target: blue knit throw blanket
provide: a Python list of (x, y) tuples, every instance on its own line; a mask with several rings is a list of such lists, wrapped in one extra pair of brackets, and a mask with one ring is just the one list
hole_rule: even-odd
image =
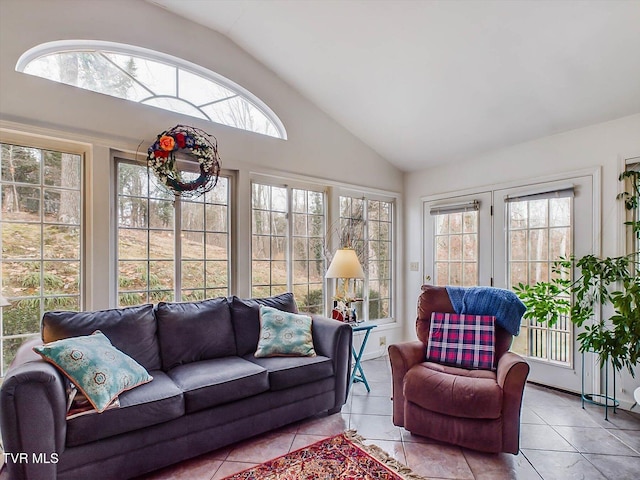
[(518, 336), (522, 316), (526, 310), (525, 306), (513, 291), (491, 287), (465, 287), (445, 286), (454, 309), (457, 314), (467, 314), (495, 316), (497, 323), (513, 335)]

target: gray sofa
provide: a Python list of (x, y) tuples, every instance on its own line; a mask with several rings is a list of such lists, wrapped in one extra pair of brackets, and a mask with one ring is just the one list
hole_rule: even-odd
[(351, 329), (347, 324), (313, 315), (312, 331), (316, 357), (254, 358), (259, 334), (259, 304), (291, 312), (297, 311), (292, 294), (284, 294), (264, 299), (221, 298), (189, 303), (164, 303), (93, 312), (48, 312), (42, 319), (42, 340), (46, 342), (101, 330), (115, 346), (145, 367), (153, 377), (152, 381), (120, 395), (120, 408), (66, 420), (65, 378), (58, 370), (31, 351), (34, 341), (23, 345), (4, 379), (0, 394), (0, 418), (4, 451), (8, 453), (26, 453), (26, 461), (7, 461), (9, 479), (71, 479), (130, 478), (230, 444), (325, 411), (330, 414), (339, 412), (346, 399), (351, 361)]

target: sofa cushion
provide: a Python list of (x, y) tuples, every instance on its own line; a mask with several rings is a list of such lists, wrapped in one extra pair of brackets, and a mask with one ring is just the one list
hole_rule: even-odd
[(114, 400), (122, 392), (133, 389), (153, 379), (143, 367), (130, 357), (116, 349), (102, 332), (97, 331), (90, 335), (63, 339), (32, 348), (45, 360), (54, 365), (72, 381), (99, 413), (103, 412)]
[(269, 389), (269, 382), (267, 370), (260, 366), (239, 357), (224, 357), (181, 365), (170, 370), (168, 374), (185, 395), (185, 412), (189, 413), (229, 402), (261, 393)]
[(106, 410), (102, 413), (90, 413), (67, 420), (67, 436), (66, 443), (68, 447), (75, 446), (168, 421), (184, 415), (184, 404), (183, 393), (165, 373), (159, 370), (150, 372), (154, 378), (152, 382), (140, 386), (135, 389), (122, 393), (119, 397), (120, 407)]
[(162, 368), (167, 371), (179, 365), (210, 359), (235, 355), (236, 351), (234, 335), (228, 302), (226, 298), (222, 297), (196, 302), (172, 303), (161, 302), (157, 305), (156, 314), (158, 321), (158, 333), (162, 363)]
[(502, 409), (502, 390), (497, 382), (496, 373), (488, 370), (469, 370), (429, 362), (425, 362), (414, 366), (405, 374), (403, 387), (405, 399), (427, 410), (457, 417), (495, 419), (500, 417)]
[(148, 370), (157, 370), (161, 368), (160, 352), (156, 332), (156, 320), (153, 313), (153, 304), (97, 311), (81, 312), (57, 311), (45, 312), (42, 321), (42, 340), (47, 343), (70, 337), (90, 335), (98, 329), (107, 336), (114, 347), (131, 357)]
[(333, 363), (330, 358), (322, 356), (310, 357), (281, 357), (257, 358), (250, 354), (242, 358), (244, 358), (264, 368), (268, 371), (270, 390), (274, 391), (281, 390), (300, 385), (317, 381), (334, 375)]
[(281, 311), (277, 309), (260, 305), (260, 334), (255, 357), (294, 356), (316, 356), (313, 343), (312, 330), (312, 318), (307, 315), (295, 314)]
[(233, 327), (235, 333), (237, 354), (243, 356), (249, 353), (254, 353), (257, 347), (260, 329), (260, 305), (272, 307), (285, 312), (294, 313), (298, 313), (297, 306), (293, 294), (289, 292), (271, 297), (251, 299), (241, 299), (235, 296), (232, 297), (230, 302)]

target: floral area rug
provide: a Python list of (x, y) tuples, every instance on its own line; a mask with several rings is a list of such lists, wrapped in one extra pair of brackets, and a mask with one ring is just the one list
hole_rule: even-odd
[(409, 468), (401, 464), (375, 445), (364, 445), (363, 438), (359, 436), (353, 431), (348, 431), (339, 435), (325, 439), (313, 444), (251, 468), (227, 477), (223, 480), (311, 480), (338, 479), (361, 480), (423, 480), (423, 478), (411, 472)]

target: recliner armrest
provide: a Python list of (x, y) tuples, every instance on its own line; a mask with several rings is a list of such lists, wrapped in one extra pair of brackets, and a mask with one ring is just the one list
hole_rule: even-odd
[(516, 387), (517, 389), (520, 385), (524, 386), (529, 370), (529, 366), (523, 358), (514, 352), (506, 352), (499, 360), (497, 366), (497, 383), (504, 389)]
[(403, 381), (406, 374), (414, 365), (424, 362), (426, 354), (426, 347), (421, 341), (414, 341), (397, 344), (393, 344), (388, 347), (389, 356), (391, 365), (393, 388), (393, 423), (397, 426), (404, 426), (404, 404)]
[(507, 352), (499, 359), (497, 367), (497, 381), (499, 385), (503, 390), (503, 451), (517, 454), (519, 450), (519, 432), (521, 405), (525, 384), (530, 368), (524, 359), (518, 355), (512, 352)]
[[(54, 461), (64, 449), (66, 434), (66, 398), (65, 383), (61, 373), (52, 365), (39, 358), (35, 358), (28, 352), (36, 342), (30, 341), (22, 345), (0, 388), (0, 425), (5, 453), (14, 454), (15, 462), (11, 456), (7, 456), (7, 467), (10, 479), (56, 478), (56, 465)], [(18, 454), (26, 454), (28, 461), (20, 460)]]

